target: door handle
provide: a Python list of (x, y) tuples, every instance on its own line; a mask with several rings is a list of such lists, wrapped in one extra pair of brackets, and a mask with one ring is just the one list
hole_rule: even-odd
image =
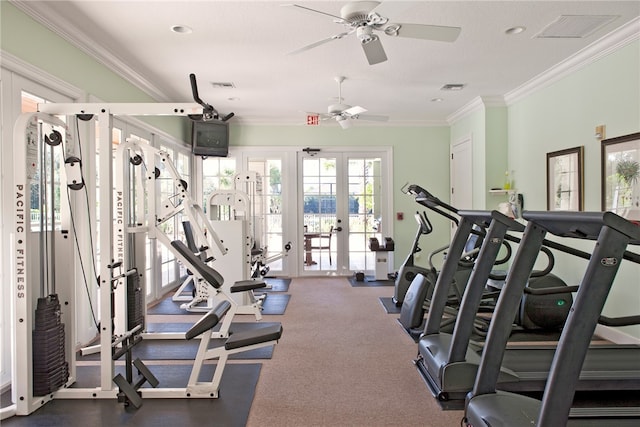
[(335, 228), (335, 231), (339, 232), (342, 231), (342, 227), (340, 226), (339, 226)]

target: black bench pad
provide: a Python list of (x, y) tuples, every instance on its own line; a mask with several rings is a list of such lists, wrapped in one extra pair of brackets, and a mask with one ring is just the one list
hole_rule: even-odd
[(185, 334), (185, 338), (189, 340), (198, 336), (216, 326), (224, 315), (230, 309), (231, 305), (229, 301), (222, 301), (196, 322)]
[(224, 279), (218, 271), (209, 266), (185, 244), (181, 240), (171, 241), (171, 246), (179, 252), (183, 256), (184, 256), (191, 265), (201, 275), (203, 279), (213, 287), (217, 289), (223, 285)]
[(233, 333), (225, 342), (225, 349), (229, 350), (279, 339), (281, 337), (283, 329), (281, 324), (275, 324), (237, 333)]
[(263, 281), (259, 281), (248, 279), (250, 280), (243, 280), (235, 282), (231, 287), (230, 290), (232, 293), (239, 292), (247, 291), (255, 289), (264, 288), (268, 285)]

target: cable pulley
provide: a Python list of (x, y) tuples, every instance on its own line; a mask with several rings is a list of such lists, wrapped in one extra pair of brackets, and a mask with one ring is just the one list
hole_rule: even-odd
[(49, 135), (45, 135), (45, 141), (48, 145), (52, 146), (56, 146), (61, 144), (62, 140), (62, 136), (60, 132), (56, 130), (53, 130)]

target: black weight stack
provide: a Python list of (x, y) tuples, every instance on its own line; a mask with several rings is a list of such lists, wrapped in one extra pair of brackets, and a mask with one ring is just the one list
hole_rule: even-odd
[(55, 391), (65, 384), (69, 376), (68, 364), (65, 358), (65, 334), (64, 325), (61, 321), (61, 310), (57, 294), (53, 294), (46, 297), (38, 299), (35, 315), (35, 324), (33, 334), (33, 396), (42, 396)]

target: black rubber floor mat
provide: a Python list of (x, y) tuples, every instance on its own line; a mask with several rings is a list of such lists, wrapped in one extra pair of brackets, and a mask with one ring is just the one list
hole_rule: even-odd
[(395, 282), (392, 280), (375, 280), (375, 277), (365, 276), (364, 281), (356, 281), (355, 277), (351, 275), (348, 279), (352, 287), (361, 287), (384, 286), (394, 286)]
[(385, 310), (387, 314), (399, 314), (401, 311), (401, 306), (397, 306), (391, 297), (379, 297), (380, 302)]
[[(176, 426), (198, 426), (213, 425), (235, 427), (246, 426), (262, 364), (246, 364), (227, 364), (220, 386), (219, 399), (160, 399), (144, 398), (141, 408), (126, 407), (115, 399), (55, 399), (47, 403), (29, 416), (15, 416), (2, 421), (2, 427), (64, 426), (69, 427), (102, 426), (121, 425), (141, 427)], [(149, 367), (160, 381), (159, 388), (167, 387), (185, 387), (192, 367), (183, 365), (153, 365)], [(95, 387), (99, 385), (100, 373), (98, 366), (78, 366), (78, 387)], [(203, 365), (203, 371), (211, 372), (214, 365)]]

